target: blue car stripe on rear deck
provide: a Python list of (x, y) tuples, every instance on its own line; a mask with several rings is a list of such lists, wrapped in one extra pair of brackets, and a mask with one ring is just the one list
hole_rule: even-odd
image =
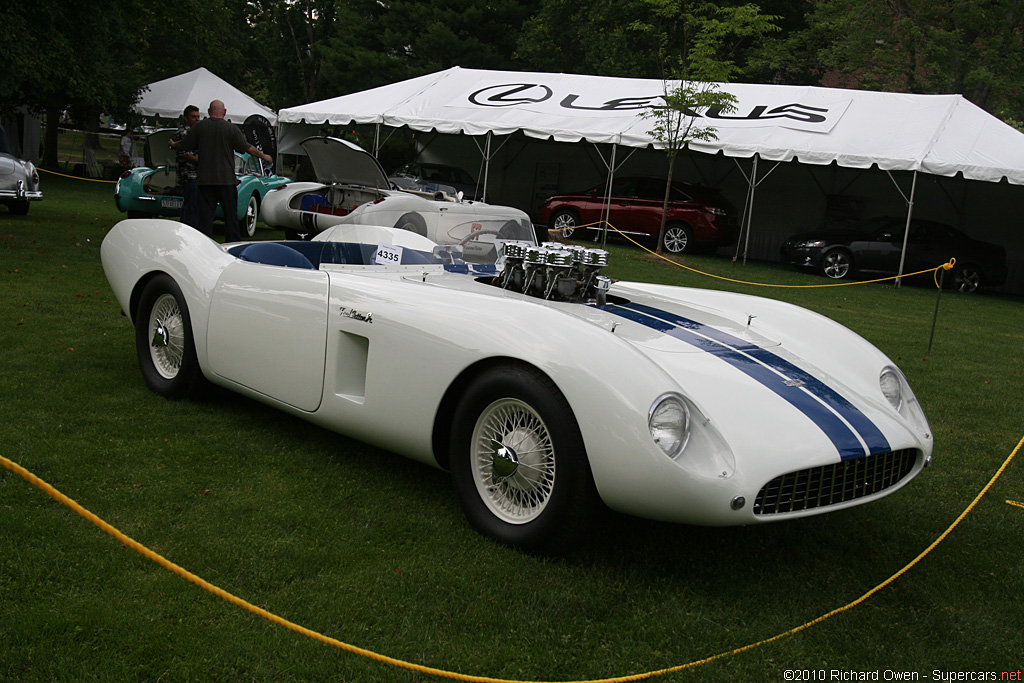
[[(638, 304), (629, 303), (622, 305), (606, 305), (599, 308), (657, 330), (717, 356), (770, 390), (796, 408), (815, 423), (833, 443), (842, 459), (852, 459), (870, 453), (890, 451), (890, 446), (882, 433), (866, 416), (839, 394), (809, 374), (773, 353), (751, 343), (695, 321), (658, 309)], [(804, 382), (802, 389), (788, 386), (786, 382), (793, 379)]]

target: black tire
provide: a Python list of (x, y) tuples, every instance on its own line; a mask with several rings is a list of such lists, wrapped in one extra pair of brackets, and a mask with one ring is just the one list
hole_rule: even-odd
[(692, 229), (689, 225), (681, 223), (667, 224), (662, 241), (662, 245), (664, 250), (674, 254), (689, 253), (693, 251), (695, 246), (693, 233)]
[(983, 277), (981, 269), (977, 266), (973, 264), (957, 264), (952, 271), (952, 277), (946, 273), (945, 279), (946, 283), (953, 289), (962, 293), (971, 293), (976, 292), (980, 285)]
[(30, 202), (28, 201), (14, 201), (8, 204), (9, 211), (13, 215), (23, 216), (29, 214)]
[(578, 227), (581, 221), (579, 215), (576, 211), (569, 209), (561, 209), (554, 212), (551, 217), (549, 222), (548, 231), (559, 234), (566, 239), (571, 238), (575, 233), (578, 240), (583, 237), (582, 230)]
[(423, 236), (427, 236), (427, 227), (425, 219), (419, 214), (415, 212), (409, 212), (400, 217), (394, 227), (416, 233)]
[(137, 355), (144, 380), (149, 388), (160, 395), (173, 399), (186, 398), (195, 394), (203, 379), (201, 370), (197, 359), (189, 312), (180, 288), (170, 276), (161, 273), (148, 282), (143, 290), (135, 320)]
[(245, 212), (241, 218), (240, 222), (243, 233), (247, 238), (251, 239), (255, 236), (256, 230), (256, 226), (259, 216), (259, 211), (260, 205), (259, 198), (257, 193), (253, 193), (250, 197), (247, 203)]
[(819, 266), (821, 274), (831, 279), (844, 279), (853, 273), (854, 267), (852, 255), (844, 249), (837, 248), (827, 251), (822, 257)]
[(532, 368), (511, 365), (492, 368), (475, 379), (462, 396), (455, 411), (452, 432), (451, 475), (468, 521), (481, 533), (505, 544), (536, 552), (561, 551), (580, 539), (598, 498), (580, 431), (567, 400), (549, 379)]
[(153, 214), (148, 213), (140, 211), (130, 210), (126, 212), (126, 217), (129, 219), (133, 219), (152, 218)]

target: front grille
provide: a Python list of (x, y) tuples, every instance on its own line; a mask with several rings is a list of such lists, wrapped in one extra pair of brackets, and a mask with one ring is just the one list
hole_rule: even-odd
[(753, 509), (755, 515), (767, 515), (802, 511), (854, 500), (880, 492), (896, 484), (910, 473), (917, 457), (917, 452), (914, 448), (871, 455), (834, 464), (788, 473), (775, 478), (762, 487), (757, 496)]

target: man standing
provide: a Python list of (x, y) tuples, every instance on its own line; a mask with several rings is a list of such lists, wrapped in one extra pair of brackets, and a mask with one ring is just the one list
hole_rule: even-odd
[(176, 178), (178, 186), (182, 187), (183, 201), (180, 216), (181, 222), (195, 228), (199, 227), (197, 206), (198, 198), (197, 171), (197, 156), (194, 150), (182, 148), (180, 143), (192, 127), (199, 122), (200, 118), (198, 107), (189, 104), (184, 110), (182, 124), (171, 138), (170, 145), (176, 152)]
[(212, 100), (208, 110), (209, 117), (192, 126), (181, 143), (182, 149), (193, 149), (198, 151), (197, 175), (198, 189), (198, 230), (211, 237), (214, 215), (217, 205), (221, 206), (225, 224), (226, 242), (241, 241), (237, 212), (237, 191), (233, 152), (252, 154), (269, 163), (274, 162), (272, 158), (247, 142), (238, 127), (225, 119), (226, 107), (221, 100)]

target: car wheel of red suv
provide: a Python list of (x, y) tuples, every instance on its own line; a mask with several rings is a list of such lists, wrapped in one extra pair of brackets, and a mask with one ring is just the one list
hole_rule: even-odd
[(549, 226), (549, 232), (556, 232), (561, 234), (564, 238), (569, 239), (574, 233), (580, 232), (577, 227), (580, 220), (579, 215), (574, 211), (567, 209), (562, 209), (557, 211), (552, 215)]
[(692, 229), (688, 225), (682, 224), (673, 224), (666, 227), (662, 243), (664, 249), (672, 253), (687, 253), (693, 250), (694, 246), (694, 241)]

